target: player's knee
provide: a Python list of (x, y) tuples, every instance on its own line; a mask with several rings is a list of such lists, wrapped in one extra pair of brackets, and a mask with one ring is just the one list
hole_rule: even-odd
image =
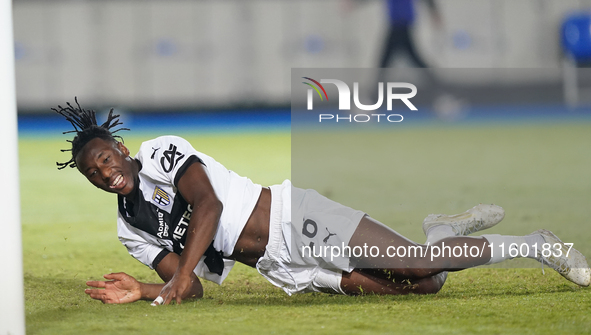
[(419, 285), (419, 290), (421, 294), (434, 294), (438, 293), (441, 289), (443, 287), (444, 281), (438, 280), (440, 279), (435, 276), (434, 277), (423, 279)]

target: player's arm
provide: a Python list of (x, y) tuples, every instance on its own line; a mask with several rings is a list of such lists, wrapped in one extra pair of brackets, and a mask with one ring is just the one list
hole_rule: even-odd
[[(174, 253), (170, 253), (161, 260), (157, 265), (156, 270), (161, 279), (167, 284), (173, 277), (179, 265), (180, 256)], [(183, 294), (181, 298), (183, 299), (190, 298), (203, 298), (203, 287), (198, 277), (192, 271), (191, 276), (191, 284), (190, 289)], [(142, 290), (142, 299), (148, 300), (152, 300), (156, 299), (165, 284), (144, 284), (145, 286)]]
[[(141, 295), (140, 300), (150, 300), (152, 301), (157, 298), (164, 287), (173, 277), (178, 267), (180, 256), (174, 253), (168, 253), (158, 264), (156, 270), (161, 279), (165, 282), (161, 284), (139, 283)], [(201, 298), (203, 295), (203, 287), (198, 277), (193, 272), (191, 275), (191, 282), (190, 289), (183, 293), (180, 299), (195, 298)]]
[[(165, 284), (159, 284), (143, 283), (138, 281), (133, 277), (125, 273), (121, 272), (108, 274), (103, 276), (110, 281), (88, 281), (86, 285), (93, 287), (84, 291), (92, 298), (110, 304), (118, 304), (134, 302), (138, 300), (152, 300), (156, 299)], [(168, 282), (173, 276), (178, 266), (179, 260), (179, 255), (170, 253), (161, 260), (156, 269), (157, 272), (164, 282)], [(191, 298), (201, 298), (203, 295), (203, 288), (197, 276), (193, 274), (190, 288), (182, 297), (182, 299)]]
[(159, 294), (164, 300), (164, 305), (175, 299), (178, 304), (191, 288), (194, 275), (193, 271), (215, 236), (223, 207), (221, 202), (216, 195), (203, 165), (199, 163), (193, 163), (186, 170), (179, 180), (177, 186), (180, 193), (187, 202), (192, 205), (193, 210), (187, 231), (186, 243), (182, 254), (178, 260), (178, 265), (171, 278)]

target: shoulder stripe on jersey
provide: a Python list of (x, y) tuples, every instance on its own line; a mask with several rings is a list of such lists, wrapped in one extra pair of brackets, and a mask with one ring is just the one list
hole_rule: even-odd
[(188, 157), (181, 167), (178, 170), (174, 178), (174, 186), (178, 188), (178, 183), (180, 179), (184, 174), (188, 168), (188, 167), (194, 163), (200, 163), (205, 166), (206, 166), (204, 162), (198, 157), (194, 155), (190, 155), (192, 156)]

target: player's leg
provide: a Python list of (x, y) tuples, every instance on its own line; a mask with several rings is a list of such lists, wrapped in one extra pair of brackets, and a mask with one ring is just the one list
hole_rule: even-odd
[(535, 259), (541, 263), (547, 265), (569, 280), (581, 286), (589, 286), (591, 283), (591, 270), (584, 255), (574, 248), (571, 242), (568, 244), (561, 241), (558, 237), (548, 230), (541, 229), (525, 236), (485, 235), (481, 235), (487, 239), (494, 250), (491, 260), (486, 264), (493, 264), (517, 257), (525, 257)]
[[(341, 282), (341, 288), (346, 294), (353, 295), (370, 293), (377, 294), (435, 294), (443, 287), (447, 278), (447, 270), (430, 277), (418, 279), (410, 279), (400, 278), (388, 270), (378, 269), (357, 269), (351, 273), (344, 273)], [(480, 204), (463, 213), (453, 215), (437, 214), (432, 214), (426, 217), (423, 223), (423, 229), (427, 238), (426, 243), (432, 244), (445, 238), (456, 236), (463, 236), (492, 227), (501, 221), (504, 217), (504, 211), (500, 206)]]
[[(429, 246), (416, 243), (408, 239), (386, 226), (370, 217), (365, 216), (360, 222), (349, 243), (356, 269), (382, 269), (390, 271), (394, 276), (400, 278), (417, 279), (430, 277), (444, 271), (454, 271), (486, 264), (491, 258), (491, 250), (486, 239), (479, 237), (470, 237), (458, 236), (450, 237), (440, 240)], [(473, 250), (472, 254), (465, 252), (453, 254), (450, 252), (454, 249)], [(433, 253), (434, 250), (446, 251), (438, 255)], [(474, 252), (475, 248), (478, 252)]]
[[(455, 236), (445, 238), (427, 246), (418, 244), (407, 239), (381, 223), (366, 216), (360, 222), (349, 243), (353, 252), (356, 269), (381, 269), (389, 271), (394, 277), (400, 278), (417, 279), (430, 277), (444, 271), (456, 271), (480, 265), (493, 264), (518, 257), (526, 257), (534, 259), (551, 267), (567, 279), (581, 286), (588, 286), (591, 282), (591, 273), (585, 257), (581, 253), (565, 244), (557, 237), (549, 231), (541, 230), (525, 236), (485, 235), (478, 237)], [(370, 250), (357, 257), (355, 250)], [(372, 247), (379, 252), (371, 254)]]
[(441, 273), (437, 275), (425, 278), (417, 279), (406, 279), (388, 278), (388, 275), (378, 273), (378, 271), (356, 270), (349, 273), (344, 272), (341, 281), (341, 290), (348, 295), (372, 294), (391, 295), (402, 295), (411, 293), (418, 294), (433, 294), (438, 292), (442, 287), (445, 282), (446, 277), (446, 273)]
[[(591, 272), (585, 258), (580, 252), (564, 243), (555, 235), (551, 232), (546, 230), (539, 230), (531, 234), (525, 236), (483, 235), (494, 248), (493, 256), (489, 262), (491, 264), (501, 262), (516, 255), (535, 259), (544, 264), (548, 265), (567, 279), (582, 286), (588, 286), (591, 281)], [(427, 216), (423, 223), (423, 229), (427, 237), (427, 242), (432, 242), (442, 238), (453, 236), (466, 235), (492, 227), (501, 221), (504, 217), (504, 211), (501, 207), (494, 205), (479, 204), (466, 212), (454, 215), (434, 214)]]
[[(444, 238), (455, 236), (465, 236), (481, 230), (487, 229), (492, 227), (499, 223), (504, 217), (504, 209), (500, 206), (484, 204), (480, 204), (462, 213), (453, 215), (439, 214), (431, 214), (426, 217), (423, 222), (423, 230), (426, 236), (426, 241), (423, 243), (430, 245)], [(440, 279), (438, 282), (443, 285), (447, 278), (447, 271), (443, 271), (438, 275)]]

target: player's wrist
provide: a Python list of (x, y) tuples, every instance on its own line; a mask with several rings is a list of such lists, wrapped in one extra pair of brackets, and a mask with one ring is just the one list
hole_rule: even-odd
[(157, 296), (159, 292), (159, 288), (158, 286), (155, 291), (151, 286), (155, 286), (139, 282), (139, 300), (154, 300)]
[(189, 265), (191, 264), (186, 263), (181, 260), (181, 261), (177, 268), (175, 272), (175, 276), (181, 276), (185, 277), (190, 276), (193, 272), (194, 266)]
[(139, 295), (141, 300), (143, 300), (148, 299), (148, 298), (145, 293), (146, 292), (145, 285), (143, 283), (139, 282)]
[(190, 277), (193, 272), (192, 269), (184, 268), (179, 267), (177, 270), (176, 276), (179, 277)]

